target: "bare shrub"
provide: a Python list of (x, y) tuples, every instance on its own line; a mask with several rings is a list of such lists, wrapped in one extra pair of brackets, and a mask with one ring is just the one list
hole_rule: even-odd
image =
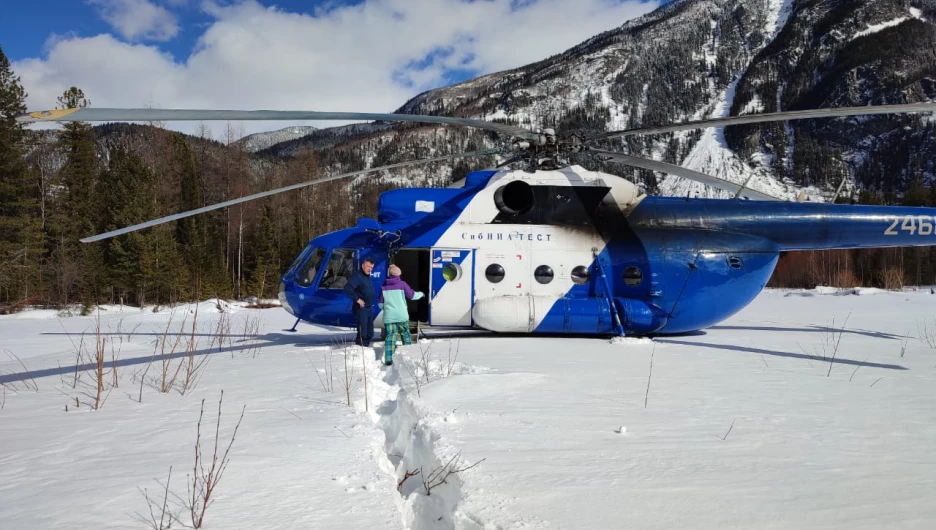
[(243, 341), (247, 342), (247, 346), (243, 350), (250, 356), (255, 357), (260, 353), (260, 347), (258, 337), (262, 334), (263, 324), (263, 320), (260, 314), (248, 311), (245, 316), (241, 334)]
[(431, 382), (430, 377), (430, 365), (432, 358), (432, 344), (431, 340), (428, 344), (427, 342), (424, 349), (424, 343), (417, 342), (420, 352), (420, 360), (419, 367), (422, 371), (427, 384)]
[(452, 344), (450, 340), (449, 344), (447, 360), (445, 365), (443, 373), (444, 377), (449, 377), (453, 374), (455, 366), (457, 362), (458, 355), (460, 350), (460, 339), (458, 339), (455, 344), (455, 351), (453, 356), (452, 348)]
[[(181, 514), (181, 508), (174, 512), (169, 505), (169, 489), (171, 478), (172, 467), (170, 465), (169, 474), (164, 489), (164, 493), (162, 502), (149, 497), (147, 489), (139, 490), (146, 500), (149, 513), (149, 518), (139, 514), (135, 514), (137, 519), (154, 530), (168, 530), (172, 528), (173, 523), (183, 524), (178, 516)], [(158, 512), (159, 520), (155, 519)]]
[(206, 355), (196, 359), (198, 346), (196, 327), (198, 315), (198, 307), (196, 304), (195, 314), (192, 322), (191, 333), (185, 347), (185, 355), (182, 364), (184, 368), (183, 376), (179, 390), (182, 395), (196, 386), (202, 375), (204, 366), (207, 364), (209, 357)]
[(178, 333), (174, 335), (174, 338), (170, 338), (169, 331), (175, 317), (175, 310), (170, 315), (165, 329), (154, 345), (154, 358), (157, 351), (160, 359), (160, 368), (159, 379), (156, 386), (161, 393), (166, 393), (170, 391), (174, 384), (182, 365), (181, 362), (173, 372), (172, 368), (172, 362), (184, 332), (184, 328), (187, 317), (183, 317)]
[(408, 359), (401, 355), (399, 361), (404, 367), (404, 368), (410, 376), (413, 382), (417, 392), (417, 396), (421, 396), (421, 387), (424, 383), (421, 377), (417, 363)]
[(204, 398), (201, 403), (201, 408), (197, 428), (195, 447), (195, 460), (193, 468), (193, 473), (187, 486), (188, 492), (189, 509), (193, 528), (201, 528), (204, 520), (205, 513), (211, 501), (211, 497), (230, 461), (228, 457), (244, 414), (246, 405), (242, 408), (242, 412), (226, 449), (220, 460), (218, 460), (218, 450), (223, 392), (222, 389), (219, 405), (214, 448), (211, 459), (210, 466), (206, 469), (206, 464), (202, 454), (200, 430), (204, 409)]
[[(78, 389), (82, 395), (86, 398), (85, 403), (95, 410), (102, 408), (112, 390), (119, 387), (119, 360), (124, 338), (122, 330), (122, 319), (118, 324), (117, 330), (111, 334), (117, 339), (110, 340), (108, 335), (102, 331), (100, 309), (95, 314), (90, 337), (86, 341), (86, 332), (83, 331), (77, 343), (68, 333), (75, 356), (75, 368), (71, 385), (72, 389)], [(90, 381), (82, 381), (84, 371), (80, 368), (84, 365), (91, 366)], [(80, 407), (81, 401), (78, 396), (74, 396), (76, 408)], [(63, 384), (67, 384), (63, 377)], [(68, 411), (68, 404), (64, 409)]]
[(104, 368), (106, 359), (105, 355), (106, 351), (106, 337), (102, 336), (100, 325), (100, 312), (98, 309), (95, 327), (95, 347), (94, 358), (95, 370), (94, 375), (96, 391), (94, 399), (94, 404), (93, 408), (96, 410), (100, 408), (101, 404), (101, 395), (104, 389)]
[(405, 482), (411, 477), (419, 475), (421, 472), (420, 468), (415, 470), (405, 471), (404, 476), (399, 481), (398, 479), (397, 490), (398, 492), (402, 491), (402, 487)]
[(858, 286), (859, 282), (854, 272), (850, 269), (843, 269), (835, 271), (832, 283), (832, 287), (843, 288), (852, 288)]
[(461, 460), (461, 452), (459, 452), (442, 465), (437, 467), (427, 474), (422, 472), (422, 468), (420, 468), (420, 474), (422, 478), (424, 491), (428, 497), (434, 488), (447, 483), (448, 478), (459, 473), (475, 467), (485, 460), (484, 458), (473, 464), (465, 466)]
[(887, 267), (877, 273), (879, 280), (886, 290), (900, 290), (904, 285), (903, 270), (899, 267), (892, 267)]
[(824, 361), (829, 360), (829, 367), (827, 373), (827, 378), (830, 375), (838, 349), (851, 313), (850, 311), (840, 328), (836, 329), (835, 324), (835, 319), (833, 318), (826, 331), (822, 336), (820, 343), (818, 347), (813, 347), (813, 353), (809, 353), (802, 345), (798, 345), (803, 353), (808, 357), (816, 358)]
[(344, 378), (342, 382), (342, 387), (345, 391), (346, 401), (347, 405), (351, 406), (351, 401), (350, 397), (353, 386), (353, 364), (349, 358), (351, 348), (348, 345), (342, 348), (344, 364)]
[(936, 349), (936, 318), (934, 318), (932, 323), (924, 319), (922, 321), (917, 321), (918, 334), (920, 341), (926, 343), (930, 349)]
[[(216, 305), (219, 311), (217, 323), (215, 323), (208, 348), (209, 350), (216, 347), (219, 352), (223, 349), (226, 343), (229, 347), (233, 345), (233, 339), (231, 335), (231, 315), (218, 301)], [(233, 349), (232, 351), (232, 359), (233, 357)]]

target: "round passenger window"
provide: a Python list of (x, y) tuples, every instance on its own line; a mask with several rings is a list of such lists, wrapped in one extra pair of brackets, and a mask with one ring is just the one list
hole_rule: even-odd
[(500, 265), (495, 263), (488, 266), (485, 271), (485, 275), (487, 280), (492, 283), (498, 283), (502, 281), (505, 277), (505, 269)]
[(446, 281), (456, 281), (460, 279), (462, 275), (462, 271), (461, 267), (457, 264), (453, 263), (449, 263), (444, 266), (442, 273), (443, 277)]
[(624, 272), (624, 280), (627, 285), (632, 287), (637, 286), (642, 282), (642, 273), (640, 269), (632, 266), (627, 268)]
[(547, 284), (551, 282), (554, 276), (553, 270), (549, 266), (545, 265), (541, 265), (535, 269), (534, 273), (534, 277), (536, 281), (542, 284)]
[(587, 267), (583, 266), (576, 266), (571, 272), (571, 278), (574, 283), (578, 285), (582, 285), (588, 282), (589, 278), (589, 272)]

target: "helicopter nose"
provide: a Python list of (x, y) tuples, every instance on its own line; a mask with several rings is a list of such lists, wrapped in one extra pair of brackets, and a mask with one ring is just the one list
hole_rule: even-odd
[(279, 287), (278, 298), (281, 305), (286, 311), (295, 316), (295, 313), (288, 301), (285, 293), (286, 287), (285, 283), (281, 282)]

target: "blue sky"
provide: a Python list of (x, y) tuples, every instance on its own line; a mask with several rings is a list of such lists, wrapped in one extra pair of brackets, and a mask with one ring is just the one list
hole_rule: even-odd
[(522, 66), (560, 52), (600, 32), (610, 29), (671, 0), (276, 0), (12, 0), (5, 3), (0, 24), (0, 43), (30, 95), (26, 102), (31, 109), (54, 107), (55, 97), (72, 84), (85, 90), (95, 106), (135, 106), (229, 108), (298, 108), (325, 110), (391, 111), (421, 91), (458, 82), (486, 73)]
[[(100, 6), (84, 0), (35, 0), (31, 1), (11, 0), (3, 8), (4, 16), (0, 18), (0, 45), (11, 60), (40, 56), (43, 52), (44, 45), (51, 35), (67, 35), (72, 33), (84, 37), (113, 31), (111, 25), (104, 21), (100, 13)], [(167, 1), (153, 0), (153, 3), (166, 9), (179, 18), (179, 34), (171, 40), (159, 43), (160, 48), (170, 53), (177, 59), (183, 59), (187, 57), (207, 24), (213, 19), (201, 9), (202, 0), (183, 0)], [(311, 14), (317, 9), (327, 9), (348, 5), (360, 4), (363, 0), (278, 0), (274, 2), (262, 0), (261, 4), (277, 7), (289, 12)], [(221, 0), (222, 4), (231, 2)]]

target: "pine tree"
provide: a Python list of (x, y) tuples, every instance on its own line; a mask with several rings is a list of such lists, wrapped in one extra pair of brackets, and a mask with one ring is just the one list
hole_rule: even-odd
[[(63, 304), (69, 302), (75, 294), (79, 295), (84, 307), (84, 312), (88, 312), (101, 296), (103, 266), (100, 243), (88, 244), (79, 243), (79, 239), (94, 234), (99, 222), (94, 196), (94, 191), (98, 170), (98, 161), (96, 156), (93, 131), (86, 122), (68, 122), (60, 138), (67, 157), (60, 174), (61, 184), (65, 187), (64, 202), (57, 203), (55, 221), (50, 227), (51, 239), (57, 245), (54, 252), (58, 282), (62, 287)], [(58, 98), (58, 108), (83, 108), (91, 104), (82, 90), (72, 86)]]
[(277, 287), (280, 273), (279, 268), (279, 256), (276, 241), (276, 235), (274, 230), (272, 210), (269, 205), (264, 205), (262, 215), (253, 240), (252, 250), (255, 254), (255, 260), (248, 288), (251, 294), (260, 298), (272, 295)]
[[(205, 266), (206, 262), (205, 249), (206, 234), (203, 216), (191, 216), (177, 221), (176, 232), (180, 247), (185, 259), (191, 280), (190, 293), (193, 298), (199, 298), (205, 285)], [(195, 155), (182, 133), (174, 133), (172, 137), (172, 148), (175, 166), (179, 180), (179, 201), (181, 212), (203, 207), (202, 180), (197, 168)]]
[[(137, 155), (128, 153), (123, 148), (116, 148), (111, 151), (109, 167), (101, 173), (95, 199), (101, 216), (98, 231), (103, 232), (145, 221), (153, 217), (153, 203), (150, 193), (154, 179), (152, 172), (147, 169)], [(150, 234), (139, 230), (103, 241), (104, 249), (104, 262), (107, 273), (107, 281), (125, 303), (139, 303), (143, 297), (143, 283), (142, 256)]]
[(0, 47), (0, 302), (21, 300), (30, 295), (30, 286), (35, 284), (39, 251), (36, 234), (36, 199), (31, 174), (25, 162), (27, 143), (26, 131), (14, 118), (26, 110), (25, 101), (26, 93), (18, 78), (14, 75), (9, 61)]

